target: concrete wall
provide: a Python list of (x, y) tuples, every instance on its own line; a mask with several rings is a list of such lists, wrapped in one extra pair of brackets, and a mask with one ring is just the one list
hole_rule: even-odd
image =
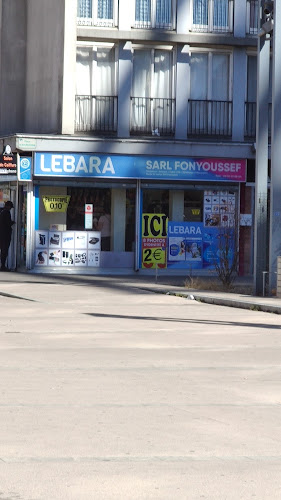
[(62, 126), (62, 100), (63, 90), (64, 40), (65, 0), (27, 0), (27, 45), (26, 68), (26, 100), (25, 113), (26, 117), (25, 126), (25, 132), (30, 133), (60, 133)]
[(11, 133), (23, 131), (24, 125), (25, 97), (25, 80), (26, 58), (26, 0), (0, 0), (0, 42), (1, 46), (0, 57), (1, 72), (0, 87), (0, 134), (5, 135)]

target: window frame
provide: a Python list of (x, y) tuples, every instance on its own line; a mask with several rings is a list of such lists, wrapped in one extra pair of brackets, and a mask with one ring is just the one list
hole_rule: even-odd
[(79, 0), (78, 0), (77, 9), (77, 24), (80, 25), (86, 26), (107, 27), (117, 27), (118, 23), (118, 0), (113, 0), (113, 18), (111, 19), (99, 19), (98, 16), (98, 0), (91, 0), (92, 8), (92, 17), (78, 17), (78, 8)]
[[(212, 63), (213, 55), (224, 55), (228, 56), (228, 100), (231, 101), (233, 100), (233, 55), (232, 51), (225, 50), (221, 50), (213, 49), (206, 50), (199, 48), (193, 48), (190, 52), (190, 60), (193, 55), (200, 54), (208, 54), (208, 62), (207, 95), (207, 100), (213, 100), (212, 93), (212, 87), (211, 83), (212, 79), (212, 72), (213, 68)], [(190, 99), (192, 99), (191, 94), (191, 86), (190, 86)], [(190, 73), (190, 79), (191, 77), (191, 71)], [(190, 85), (191, 85), (191, 80), (190, 81)]]
[(171, 22), (166, 25), (157, 25), (156, 18), (156, 4), (157, 0), (151, 0), (151, 4), (150, 21), (136, 21), (136, 0), (134, 2), (134, 22), (132, 27), (136, 29), (157, 29), (176, 30), (176, 0), (171, 0)]
[(233, 31), (234, 0), (228, 0), (228, 26), (220, 28), (221, 27), (215, 27), (213, 22), (214, 6), (214, 0), (207, 0), (208, 4), (208, 24), (204, 25), (195, 24), (193, 21), (193, 10), (194, 0), (190, 4), (191, 31), (197, 32), (212, 33), (232, 33)]

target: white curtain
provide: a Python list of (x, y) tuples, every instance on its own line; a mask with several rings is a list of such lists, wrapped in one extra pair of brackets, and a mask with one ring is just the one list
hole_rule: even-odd
[(226, 29), (228, 26), (228, 14), (229, 0), (214, 0), (213, 24), (214, 28), (221, 29)]
[(134, 130), (145, 131), (147, 127), (147, 124), (150, 120), (150, 100), (147, 98), (151, 97), (151, 50), (137, 50), (134, 52), (133, 63), (133, 75), (132, 94), (133, 98), (132, 103), (132, 124)]
[(154, 69), (154, 88), (153, 97), (160, 98), (171, 98), (171, 93), (170, 89), (171, 85), (171, 80), (170, 76), (171, 68), (171, 61), (172, 53), (168, 51), (159, 50), (155, 50)]
[(113, 19), (113, 0), (98, 0), (98, 19)]
[(191, 100), (206, 100), (208, 92), (208, 54), (193, 54), (190, 61), (191, 95)]
[(110, 118), (114, 113), (114, 107), (116, 104), (113, 98), (115, 90), (114, 66), (115, 62), (115, 55), (114, 48), (100, 47), (93, 48), (83, 47), (77, 48), (76, 95), (81, 97), (76, 97), (76, 120), (80, 125), (80, 130), (90, 130), (95, 128), (97, 121), (99, 125), (106, 116), (109, 123)]
[(193, 24), (198, 25), (204, 26), (208, 26), (208, 0), (193, 0)]
[(156, 26), (159, 25), (171, 25), (172, 19), (172, 4), (171, 6), (172, 0), (156, 0)]
[(146, 23), (150, 23), (151, 21), (151, 0), (136, 0), (135, 11), (135, 20), (138, 22)]
[(77, 17), (80, 18), (91, 18), (92, 16), (92, 0), (78, 0), (77, 7)]
[(227, 55), (221, 54), (213, 54), (212, 59), (212, 99), (220, 101), (227, 101), (229, 97), (229, 72), (228, 65), (229, 59)]

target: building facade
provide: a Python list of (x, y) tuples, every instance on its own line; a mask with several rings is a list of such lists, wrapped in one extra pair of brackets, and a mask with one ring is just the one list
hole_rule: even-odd
[[(10, 266), (51, 271), (58, 268), (78, 272), (92, 272), (116, 269), (120, 271), (146, 270), (159, 265), (177, 273), (194, 269), (201, 274), (212, 268), (214, 255), (219, 252), (218, 241), (221, 233), (230, 230), (239, 244), (239, 274), (250, 274), (253, 270), (253, 227), (255, 160), (256, 57), (258, 18), (258, 0), (93, 0), (11, 0), (1, 3), (1, 61), (2, 69), (0, 95), (0, 132), (3, 150), (9, 145), (17, 162), (17, 171), (3, 168), (0, 172), (0, 203), (11, 197), (14, 202), (17, 222), (10, 258)], [(107, 214), (111, 220), (107, 223), (107, 245), (97, 246), (100, 255), (94, 253), (90, 240), (101, 239), (106, 228), (97, 223)], [(145, 233), (145, 221), (149, 221), (150, 232)]]

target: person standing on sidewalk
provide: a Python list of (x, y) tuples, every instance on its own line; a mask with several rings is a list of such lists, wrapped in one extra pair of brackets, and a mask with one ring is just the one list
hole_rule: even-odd
[(7, 201), (4, 207), (0, 213), (0, 239), (1, 261), (1, 266), (0, 271), (6, 271), (10, 270), (6, 266), (6, 262), (8, 255), (9, 248), (11, 241), (12, 231), (12, 227), (15, 223), (11, 218), (10, 210), (14, 207), (13, 203), (11, 201)]

